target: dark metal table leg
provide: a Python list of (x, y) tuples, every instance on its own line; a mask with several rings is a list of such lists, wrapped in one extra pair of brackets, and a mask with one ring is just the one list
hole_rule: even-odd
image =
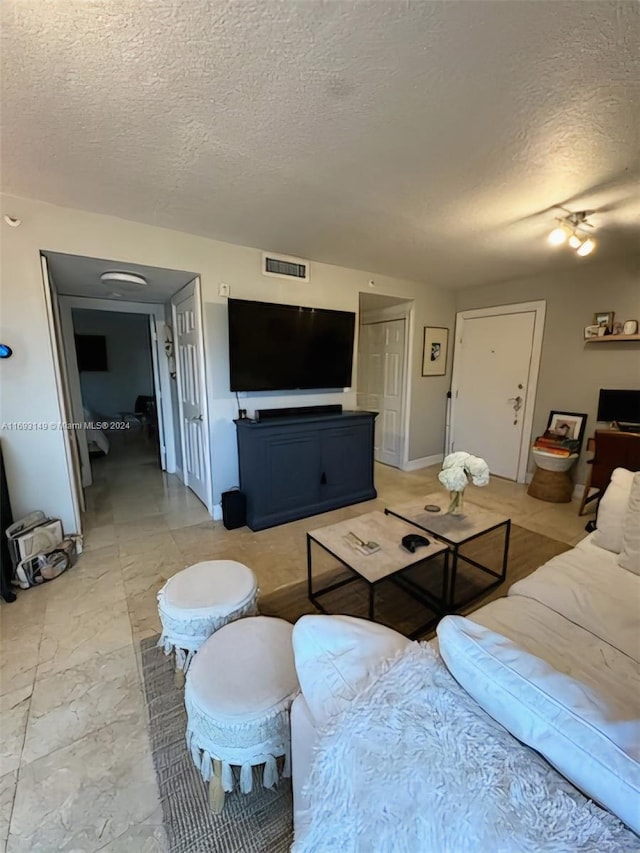
[(443, 555), (444, 564), (443, 567), (443, 582), (441, 603), (442, 602), (441, 608), (443, 613), (447, 613), (447, 599), (449, 587), (449, 549), (446, 550)]
[(450, 551), (451, 557), (450, 588), (448, 604), (448, 609), (451, 613), (455, 611), (455, 592), (458, 557), (458, 545), (452, 545)]
[(508, 559), (508, 555), (510, 540), (511, 520), (509, 519), (506, 523), (505, 535), (504, 550), (503, 555), (502, 576), (502, 581), (506, 580)]
[(311, 601), (313, 597), (312, 580), (312, 568), (311, 545), (311, 539), (308, 533), (306, 537), (307, 545), (307, 572), (308, 592), (308, 596)]
[(373, 584), (369, 584), (369, 610), (368, 617), (370, 621), (374, 621), (374, 605), (375, 587)]

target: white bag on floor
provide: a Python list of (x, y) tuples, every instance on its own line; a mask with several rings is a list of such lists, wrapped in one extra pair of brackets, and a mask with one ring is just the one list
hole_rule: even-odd
[(20, 562), (15, 571), (14, 581), (24, 590), (41, 584), (57, 577), (76, 562), (77, 555), (76, 542), (72, 539), (66, 539), (54, 548), (48, 551), (34, 555)]
[(36, 511), (15, 522), (5, 531), (9, 542), (9, 548), (13, 564), (15, 570), (19, 563), (42, 552), (48, 551), (63, 541), (63, 528), (60, 520), (46, 517), (42, 511)]

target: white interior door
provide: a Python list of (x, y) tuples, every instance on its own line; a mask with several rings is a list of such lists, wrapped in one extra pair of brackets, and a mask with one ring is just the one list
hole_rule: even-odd
[(533, 402), (529, 394), (534, 352), (534, 339), (536, 327), (536, 311), (529, 311), (464, 318), (461, 335), (456, 335), (452, 405), (453, 420), (451, 450), (470, 452), (485, 459), (492, 473), (516, 481), (528, 454), (529, 435), (524, 433), (525, 424), (531, 422)]
[(151, 347), (152, 364), (152, 368), (157, 419), (158, 437), (160, 450), (161, 470), (167, 470), (167, 462), (166, 443), (164, 425), (164, 403), (161, 386), (160, 373), (160, 363), (158, 351), (158, 322), (154, 315), (150, 314), (149, 316)]
[(209, 443), (209, 432), (206, 391), (202, 317), (199, 280), (195, 279), (173, 296), (171, 301), (173, 320), (182, 450), (184, 482), (202, 501), (211, 512), (211, 481)]
[[(53, 361), (62, 424), (69, 424), (74, 422), (65, 358), (62, 327), (59, 306), (57, 300), (57, 293), (49, 275), (47, 259), (41, 254), (41, 264), (48, 322), (51, 339)], [(81, 512), (85, 510), (85, 502), (83, 489), (79, 448), (77, 438), (78, 432), (74, 429), (63, 427), (62, 431), (75, 519), (75, 533), (82, 535), (82, 523)]]
[[(75, 336), (72, 313), (67, 297), (59, 296), (57, 300), (61, 332), (61, 340), (69, 392), (72, 420), (77, 423), (83, 423), (85, 419), (80, 379), (75, 342)], [(79, 452), (82, 488), (87, 488), (93, 484), (91, 462), (88, 447), (87, 434), (85, 430), (76, 430), (75, 434)]]
[(362, 393), (361, 399), (365, 408), (379, 412), (375, 425), (374, 457), (377, 461), (401, 468), (402, 462), (404, 427), (403, 429), (405, 354), (405, 319), (383, 321), (361, 325), (359, 372), (359, 387)]

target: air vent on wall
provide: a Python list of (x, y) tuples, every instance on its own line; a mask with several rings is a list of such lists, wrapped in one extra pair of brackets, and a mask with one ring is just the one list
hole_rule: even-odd
[(293, 279), (304, 282), (309, 282), (309, 264), (306, 260), (285, 255), (278, 255), (271, 253), (262, 253), (262, 273), (267, 276), (275, 277), (285, 279)]

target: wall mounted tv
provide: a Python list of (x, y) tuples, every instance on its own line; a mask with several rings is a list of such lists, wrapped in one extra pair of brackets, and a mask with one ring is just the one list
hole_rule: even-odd
[(236, 299), (228, 299), (230, 378), (231, 391), (254, 391), (345, 388), (351, 385), (355, 322), (355, 313)]

